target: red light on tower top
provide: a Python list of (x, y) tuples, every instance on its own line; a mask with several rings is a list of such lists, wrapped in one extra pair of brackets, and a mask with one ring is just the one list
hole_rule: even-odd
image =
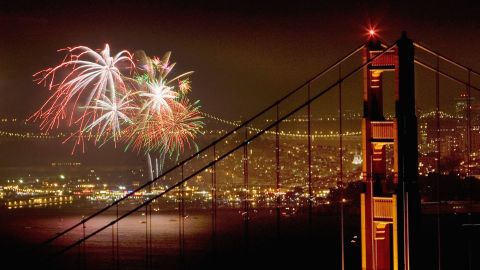
[(376, 25), (370, 25), (364, 28), (364, 37), (366, 37), (367, 42), (375, 42), (373, 43), (381, 42), (382, 40), (382, 38), (380, 34), (381, 31), (380, 30)]
[(375, 24), (369, 23), (368, 25), (363, 28), (365, 32), (364, 31), (364, 36), (366, 37), (368, 41), (374, 41), (379, 39), (380, 38), (379, 34), (379, 30)]

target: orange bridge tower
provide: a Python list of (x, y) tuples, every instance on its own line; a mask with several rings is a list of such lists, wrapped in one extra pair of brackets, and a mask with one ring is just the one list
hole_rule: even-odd
[[(388, 48), (372, 35), (364, 50), (364, 63), (371, 62), (364, 68), (364, 113), (362, 121), (362, 144), (363, 160), (362, 173), (363, 189), (361, 195), (361, 209), (362, 269), (368, 270), (405, 269), (412, 269), (410, 266), (415, 259), (412, 253), (414, 235), (417, 231), (418, 218), (420, 207), (417, 182), (418, 172), (417, 125), (415, 111), (414, 78), (414, 53), (413, 44), (403, 32), (402, 38), (393, 46)], [(391, 119), (386, 119), (383, 113), (383, 75), (387, 72), (395, 72), (395, 117)]]

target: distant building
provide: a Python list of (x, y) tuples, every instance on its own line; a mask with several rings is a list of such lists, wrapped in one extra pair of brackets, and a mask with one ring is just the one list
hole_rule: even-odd
[[(455, 103), (455, 112), (454, 116), (458, 119), (467, 119), (467, 111), (468, 99), (468, 95), (467, 93), (463, 93), (459, 95), (461, 96), (454, 99)], [(470, 98), (470, 103), (472, 106), (475, 102), (475, 99), (472, 95)]]
[[(420, 113), (418, 118), (419, 126), (419, 151), (421, 155), (421, 161), (424, 172), (430, 171), (436, 167), (436, 154), (438, 146), (441, 159), (450, 158), (464, 160), (463, 167), (464, 171), (467, 167), (472, 172), (472, 165), (478, 164), (478, 158), (480, 155), (480, 105), (474, 97), (469, 98), (466, 93), (462, 93), (459, 97), (454, 98), (454, 110), (451, 114), (441, 110), (438, 114), (440, 121), (440, 127), (437, 133), (437, 113), (435, 109), (429, 112)], [(470, 160), (470, 164), (467, 164), (469, 149), (469, 144), (471, 147)], [(469, 123), (471, 126), (470, 133), (468, 129)], [(470, 102), (470, 110), (467, 109)]]
[(457, 118), (454, 116), (442, 111), (439, 112), (440, 124), (440, 128), (437, 135), (437, 119), (436, 110), (422, 114), (419, 118), (419, 133), (420, 153), (425, 154), (437, 151), (437, 136), (439, 136), (440, 158), (450, 156), (458, 151), (459, 145), (459, 136), (457, 128)]
[(352, 163), (354, 165), (361, 165), (363, 160), (362, 161), (362, 157), (361, 154), (355, 153)]

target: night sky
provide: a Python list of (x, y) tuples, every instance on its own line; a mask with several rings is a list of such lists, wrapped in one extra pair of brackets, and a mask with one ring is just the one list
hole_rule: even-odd
[(480, 70), (480, 5), (464, 1), (428, 1), (374, 4), (375, 1), (205, 1), (197, 4), (189, 4), (176, 1), (35, 1), (12, 0), (0, 2), (0, 116), (28, 117), (42, 104), (49, 94), (47, 89), (32, 82), (32, 74), (44, 68), (56, 65), (64, 55), (56, 50), (73, 45), (83, 45), (100, 49), (108, 42), (113, 52), (125, 49), (132, 51), (143, 49), (150, 55), (162, 56), (165, 51), (171, 51), (179, 73), (191, 70), (196, 71), (191, 78), (193, 84), (192, 98), (201, 100), (202, 110), (232, 120), (250, 116), (305, 81), (314, 74), (366, 40), (365, 32), (369, 25), (375, 25), (384, 39), (391, 42), (398, 38), (402, 30), (406, 30), (411, 38), (429, 45), (437, 50), (466, 65)]
[[(426, 1), (421, 3), (383, 4), (372, 4), (378, 1), (322, 1), (336, 4), (320, 4), (313, 1), (201, 1), (207, 4), (179, 4), (175, 1), (3, 1), (0, 5), (0, 115), (26, 116), (31, 114), (49, 94), (45, 88), (35, 85), (32, 81), (32, 74), (38, 70), (57, 64), (63, 56), (57, 49), (74, 45), (84, 45), (94, 48), (100, 48), (108, 42), (114, 52), (124, 49), (132, 51), (143, 49), (150, 55), (161, 55), (171, 49), (178, 73), (193, 70), (193, 97), (202, 100), (203, 110), (232, 119), (251, 115), (302, 82), (365, 40), (364, 30), (369, 24), (376, 25), (382, 36), (389, 41), (397, 40), (402, 30), (406, 30), (413, 39), (423, 42), (469, 66), (480, 69), (480, 6), (461, 1)], [(441, 5), (436, 2), (450, 2)]]

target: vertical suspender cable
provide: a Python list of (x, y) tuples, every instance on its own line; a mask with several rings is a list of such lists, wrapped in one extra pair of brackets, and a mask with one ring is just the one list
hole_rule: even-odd
[[(86, 269), (86, 241), (83, 241), (83, 261), (82, 263), (83, 269)], [(82, 225), (83, 234), (83, 238), (85, 238), (86, 232), (85, 234), (86, 228), (85, 222), (83, 222)]]
[(345, 268), (345, 264), (344, 243), (344, 194), (343, 171), (343, 122), (342, 93), (342, 81), (341, 65), (339, 65), (339, 99), (338, 103), (339, 107), (339, 156), (340, 178), (341, 192), (340, 201), (341, 231), (341, 260), (342, 270), (346, 269)]
[(212, 184), (211, 182), (212, 190), (212, 222), (212, 250), (215, 255), (216, 253), (216, 231), (217, 205), (217, 192), (216, 171), (216, 144), (214, 144), (213, 147), (213, 161), (215, 161), (215, 163), (213, 163), (211, 174), (212, 180), (211, 178)]
[(148, 239), (149, 241), (148, 234), (148, 205), (146, 205), (145, 208), (145, 252), (145, 269), (148, 269), (149, 253), (149, 248), (148, 250), (149, 244)]
[[(467, 94), (467, 128), (466, 132), (467, 144), (467, 166), (466, 175), (469, 185), (469, 193), (468, 195), (469, 199), (468, 222), (471, 223), (472, 207), (473, 207), (472, 202), (472, 180), (470, 177), (471, 171), (470, 173), (472, 145), (471, 126), (471, 71), (472, 70), (468, 69)], [(471, 238), (467, 236), (468, 246), (468, 262), (469, 270), (472, 269), (472, 251), (471, 253), (472, 243)]]
[(82, 245), (78, 245), (77, 256), (77, 262), (76, 269), (81, 269), (82, 261), (81, 263), (82, 257)]
[[(119, 251), (120, 242), (118, 241), (119, 239), (118, 231), (118, 227), (120, 224), (121, 223), (117, 222), (117, 251), (116, 262), (117, 270), (120, 269), (120, 255)], [(118, 202), (117, 204), (117, 220), (118, 218)]]
[(279, 105), (277, 102), (276, 107), (276, 116), (275, 135), (275, 139), (276, 145), (275, 149), (276, 159), (276, 217), (277, 237), (281, 236), (280, 235), (280, 205), (281, 201), (280, 194), (280, 147), (279, 130), (279, 126), (278, 122), (279, 118)]
[(151, 205), (150, 203), (149, 206), (149, 267), (151, 267), (152, 261), (153, 260), (152, 255), (152, 247), (153, 249), (152, 240), (152, 205), (155, 201), (153, 201)]
[[(307, 149), (308, 157), (308, 215), (309, 233), (311, 232), (312, 218), (312, 197), (313, 199), (312, 192), (312, 172), (311, 170), (312, 166), (311, 137), (311, 104), (312, 103), (308, 102), (307, 109), (307, 119), (308, 125), (307, 129), (308, 135), (307, 134), (308, 140), (308, 146), (307, 144), (308, 150)], [(308, 84), (307, 95), (308, 101), (310, 101), (311, 91), (311, 85), (310, 83)]]
[[(248, 143), (245, 143), (243, 149), (244, 150), (243, 155), (243, 159), (244, 171), (243, 169), (244, 177), (244, 210), (243, 214), (244, 218), (244, 238), (246, 247), (248, 247), (249, 233), (249, 201), (249, 197), (248, 166)], [(249, 139), (248, 138), (248, 127), (245, 127), (245, 140)]]
[(112, 244), (112, 269), (115, 269), (115, 245), (114, 238), (115, 240), (114, 230), (115, 232), (114, 226), (116, 225), (112, 224), (112, 233), (111, 237), (112, 236), (111, 240)]
[(436, 64), (435, 82), (436, 98), (436, 157), (436, 167), (437, 171), (436, 178), (436, 187), (437, 209), (437, 251), (438, 269), (440, 270), (442, 269), (441, 264), (441, 236), (440, 209), (441, 205), (440, 198), (440, 160), (441, 156), (440, 149), (440, 92), (439, 69), (439, 58), (437, 55)]
[[(182, 255), (182, 262), (184, 262), (185, 254), (185, 233), (184, 235), (185, 229), (185, 219), (186, 215), (185, 204), (185, 182), (181, 187), (181, 221), (182, 219), (181, 226), (181, 245), (182, 251), (181, 249)], [(184, 176), (184, 165), (182, 165), (181, 168), (181, 178), (183, 182)]]
[[(178, 268), (183, 268), (184, 258), (184, 234), (183, 236), (184, 230), (184, 220), (185, 216), (184, 209), (184, 192), (185, 184), (183, 183), (179, 186), (179, 197), (178, 204), (179, 232), (178, 230), (179, 238), (179, 243), (180, 267)], [(181, 170), (181, 176), (182, 182), (184, 178), (183, 172), (184, 174), (184, 167), (182, 163)]]
[[(119, 222), (117, 222), (116, 227), (116, 269), (118, 270), (119, 268)], [(116, 219), (118, 219), (119, 213), (119, 205), (117, 202), (116, 207)]]

